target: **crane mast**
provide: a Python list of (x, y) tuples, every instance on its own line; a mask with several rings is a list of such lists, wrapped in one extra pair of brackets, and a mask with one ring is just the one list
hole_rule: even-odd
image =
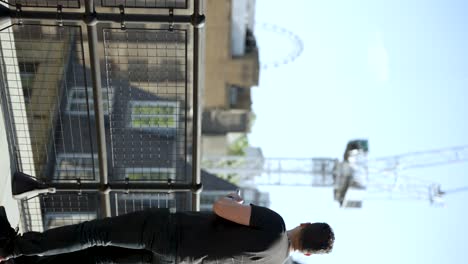
[(394, 156), (370, 159), (367, 157), (368, 149), (368, 140), (353, 140), (348, 142), (342, 161), (331, 158), (265, 158), (261, 155), (242, 157), (238, 156), (210, 157), (203, 157), (202, 168), (219, 175), (236, 175), (244, 184), (265, 185), (329, 187), (333, 187), (335, 201), (339, 202), (342, 207), (361, 207), (363, 199), (423, 199), (435, 204), (440, 202), (444, 193), (441, 189), (439, 184), (407, 176), (404, 172), (409, 169), (434, 166), (452, 163), (468, 161), (468, 146), (464, 146), (403, 154)]

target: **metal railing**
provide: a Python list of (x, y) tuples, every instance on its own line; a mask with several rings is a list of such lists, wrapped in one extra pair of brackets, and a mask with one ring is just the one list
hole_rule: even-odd
[[(204, 79), (200, 61), (203, 55), (203, 1), (156, 0), (150, 1), (129, 0), (75, 1), (17, 0), (0, 2), (0, 35), (2, 103), (9, 132), (9, 143), (18, 177), (13, 178), (13, 192), (20, 201), (22, 213), (22, 225), (25, 230), (38, 230), (85, 219), (115, 215), (149, 207), (168, 207), (174, 210), (199, 210), (201, 185), (199, 160), (200, 128), (200, 88)], [(32, 176), (28, 181), (22, 173)]]

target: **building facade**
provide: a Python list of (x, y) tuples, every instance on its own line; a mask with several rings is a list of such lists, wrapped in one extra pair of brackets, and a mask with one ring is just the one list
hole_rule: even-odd
[(209, 17), (206, 23), (206, 55), (205, 59), (206, 65), (205, 71), (206, 75), (203, 116), (202, 145), (204, 155), (226, 155), (230, 146), (236, 139), (249, 132), (254, 118), (252, 111), (251, 88), (258, 85), (259, 75), (259, 55), (254, 35), (254, 24), (255, 0), (206, 0), (206, 11)]

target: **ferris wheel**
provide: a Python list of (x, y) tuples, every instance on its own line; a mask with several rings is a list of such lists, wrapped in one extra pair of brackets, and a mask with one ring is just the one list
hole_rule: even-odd
[(297, 59), (303, 52), (304, 46), (302, 39), (295, 33), (281, 26), (270, 23), (263, 22), (261, 23), (256, 23), (255, 28), (255, 34), (260, 52), (260, 67), (264, 70), (274, 68), (291, 63)]

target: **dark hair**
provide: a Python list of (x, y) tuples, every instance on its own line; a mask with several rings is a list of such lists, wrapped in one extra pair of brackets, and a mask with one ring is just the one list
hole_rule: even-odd
[(332, 228), (328, 224), (324, 223), (311, 223), (313, 224), (308, 224), (302, 228), (300, 239), (300, 243), (302, 251), (308, 251), (308, 252), (317, 254), (324, 253), (328, 253), (332, 250), (335, 238)]

